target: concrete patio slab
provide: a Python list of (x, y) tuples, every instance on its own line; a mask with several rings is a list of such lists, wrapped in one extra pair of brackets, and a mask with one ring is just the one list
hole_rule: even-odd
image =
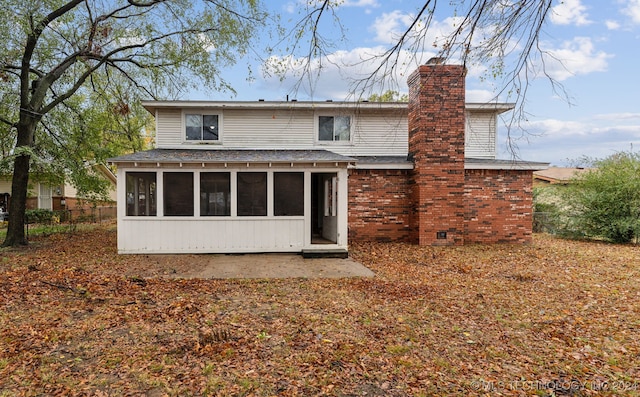
[(150, 255), (150, 257), (165, 267), (173, 267), (177, 270), (169, 277), (184, 278), (222, 279), (229, 278), (336, 278), (359, 277), (371, 277), (375, 275), (371, 270), (350, 258), (320, 258), (306, 259), (298, 254), (265, 253), (263, 254), (233, 254), (169, 255)]

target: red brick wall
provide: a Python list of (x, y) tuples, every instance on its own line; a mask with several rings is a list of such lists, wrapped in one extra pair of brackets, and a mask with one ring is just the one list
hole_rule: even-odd
[[(414, 161), (414, 171), (390, 170), (351, 170), (349, 178), (349, 238), (363, 240), (409, 241), (423, 245), (460, 245), (466, 243), (525, 243), (531, 241), (532, 225), (532, 171), (464, 170), (465, 106), (465, 67), (430, 62), (413, 73), (408, 79), (409, 91), (408, 125), (409, 129), (409, 157)], [(446, 238), (439, 238), (439, 232), (446, 232)]]
[(349, 239), (364, 241), (409, 241), (410, 233), (410, 215), (412, 208), (410, 197), (410, 178), (408, 170), (367, 170), (351, 169), (349, 177), (349, 212), (348, 217)]
[[(460, 245), (464, 243), (464, 183), (465, 93), (465, 68), (460, 65), (447, 65), (434, 63), (422, 66), (408, 78), (409, 92), (408, 125), (409, 129), (409, 156), (413, 159), (415, 167), (413, 177), (414, 187), (412, 193), (415, 206), (411, 227), (413, 231), (412, 240), (421, 245)], [(446, 232), (446, 238), (442, 239), (437, 237), (438, 232)]]
[(527, 243), (531, 241), (532, 225), (532, 171), (482, 170), (467, 170), (465, 177), (466, 182), (465, 193), (467, 207), (465, 218), (465, 243)]

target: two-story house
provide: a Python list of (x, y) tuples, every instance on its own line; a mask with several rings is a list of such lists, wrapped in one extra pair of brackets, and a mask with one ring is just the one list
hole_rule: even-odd
[(156, 149), (110, 159), (118, 168), (118, 249), (120, 253), (307, 252), (318, 250), (337, 250), (346, 254), (349, 240), (409, 241), (420, 244), (450, 244), (530, 241), (532, 228), (531, 199), (532, 170), (545, 168), (548, 164), (496, 159), (496, 116), (513, 108), (512, 104), (465, 103), (465, 70), (462, 66), (442, 64), (436, 60), (421, 67), (409, 77), (409, 103), (267, 101), (243, 102), (179, 101), (150, 101), (143, 104), (156, 118)]

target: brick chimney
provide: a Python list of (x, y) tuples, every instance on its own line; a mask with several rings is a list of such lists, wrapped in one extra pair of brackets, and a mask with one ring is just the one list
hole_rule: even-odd
[(465, 68), (460, 65), (446, 65), (441, 58), (433, 58), (408, 77), (409, 94), (408, 117), (409, 139), (409, 157), (414, 162), (413, 189), (412, 193), (414, 208), (411, 225), (414, 241), (420, 245), (462, 245), (464, 241), (464, 186), (465, 182), (464, 167), (465, 109)]

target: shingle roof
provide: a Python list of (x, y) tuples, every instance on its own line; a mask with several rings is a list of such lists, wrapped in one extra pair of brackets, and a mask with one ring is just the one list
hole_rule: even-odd
[(408, 160), (407, 156), (352, 156), (360, 162), (364, 163), (383, 164), (409, 163), (412, 164), (411, 160)]
[(353, 158), (344, 156), (325, 150), (236, 150), (220, 149), (216, 150), (180, 149), (152, 149), (154, 150), (143, 151), (112, 158), (108, 160), (111, 163), (136, 162), (163, 162), (175, 163), (182, 162), (186, 163), (193, 162), (237, 163), (252, 162), (280, 162), (284, 163), (293, 162), (352, 162), (357, 161)]
[(555, 167), (547, 168), (549, 169), (534, 172), (534, 177), (537, 179), (544, 180), (553, 183), (567, 183), (573, 178), (585, 172), (593, 170), (589, 168), (577, 168)]
[(465, 169), (486, 169), (521, 170), (537, 170), (546, 169), (549, 165), (549, 163), (517, 160), (513, 159), (494, 159), (472, 158), (465, 158)]

